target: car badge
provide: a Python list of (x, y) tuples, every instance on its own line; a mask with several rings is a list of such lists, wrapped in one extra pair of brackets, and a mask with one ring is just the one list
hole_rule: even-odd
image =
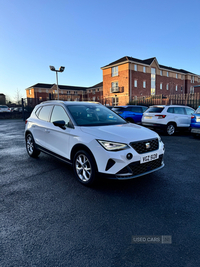
[(146, 144), (146, 149), (149, 149), (151, 147), (150, 143), (146, 143), (145, 146)]

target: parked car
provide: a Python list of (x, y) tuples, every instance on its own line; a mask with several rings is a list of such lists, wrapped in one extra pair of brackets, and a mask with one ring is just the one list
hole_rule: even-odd
[(146, 111), (148, 107), (144, 106), (128, 105), (124, 106), (117, 106), (112, 108), (113, 111), (115, 112), (127, 121), (134, 123), (141, 123), (142, 116), (145, 111)]
[(98, 173), (105, 177), (119, 179), (128, 179), (138, 177), (155, 171), (161, 169), (164, 165), (163, 159), (164, 151), (164, 145), (158, 134), (144, 127), (137, 125), (128, 123), (114, 112), (103, 105), (84, 102), (56, 101), (47, 101), (40, 104), (35, 107), (30, 116), (26, 121), (25, 132), (26, 147), (29, 156), (36, 158), (41, 151), (56, 157), (68, 163), (73, 165), (74, 172), (77, 179), (84, 185), (91, 185), (96, 179)]
[(5, 105), (0, 105), (0, 112), (10, 112), (11, 111), (9, 107)]
[(142, 125), (145, 126), (152, 128), (157, 129), (157, 128), (162, 129), (166, 132), (167, 135), (174, 135), (176, 131), (176, 130), (181, 129), (189, 130), (190, 125), (191, 121), (191, 114), (195, 113), (194, 112), (194, 109), (190, 107), (186, 106), (176, 105), (156, 105), (149, 107), (144, 113), (142, 119)]
[(190, 126), (192, 135), (195, 136), (200, 136), (200, 105), (195, 112), (191, 117), (191, 122)]
[[(22, 113), (22, 107), (17, 107), (13, 109), (12, 112), (15, 112)], [(27, 112), (26, 108), (25, 110), (24, 108), (24, 112)]]

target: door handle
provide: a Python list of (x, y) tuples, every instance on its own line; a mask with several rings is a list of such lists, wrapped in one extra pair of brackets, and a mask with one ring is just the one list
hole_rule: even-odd
[(46, 129), (45, 128), (45, 133), (50, 133), (50, 130)]

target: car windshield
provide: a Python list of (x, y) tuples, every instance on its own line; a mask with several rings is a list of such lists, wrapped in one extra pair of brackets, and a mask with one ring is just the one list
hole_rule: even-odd
[(126, 124), (127, 122), (122, 118), (109, 109), (105, 107), (102, 105), (95, 105), (97, 104), (91, 105), (85, 105), (82, 104), (78, 105), (68, 105), (67, 108), (69, 111), (74, 120), (78, 126), (100, 126), (109, 125)]
[(144, 112), (148, 113), (161, 113), (163, 111), (164, 107), (151, 107)]

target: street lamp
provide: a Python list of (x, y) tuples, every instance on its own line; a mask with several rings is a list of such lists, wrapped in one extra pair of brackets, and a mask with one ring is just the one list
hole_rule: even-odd
[(62, 66), (58, 69), (60, 70), (56, 70), (54, 66), (49, 66), (51, 71), (55, 71), (56, 73), (57, 89), (58, 99), (59, 101), (59, 94), (58, 81), (58, 74), (57, 73), (59, 72), (63, 72), (65, 68), (66, 67)]

